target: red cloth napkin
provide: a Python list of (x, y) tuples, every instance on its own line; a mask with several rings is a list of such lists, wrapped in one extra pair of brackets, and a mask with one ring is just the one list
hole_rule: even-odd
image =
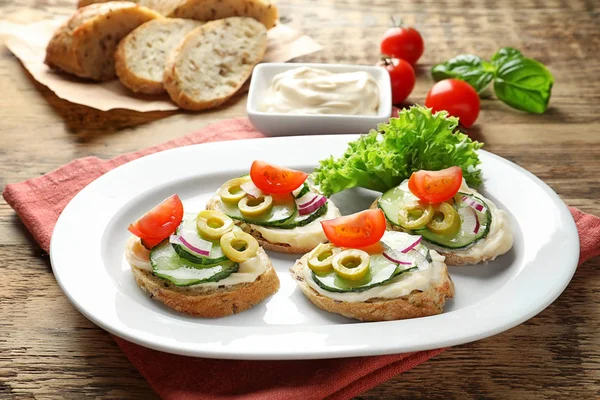
[[(445, 349), (383, 356), (319, 360), (291, 361), (240, 361), (194, 358), (164, 353), (142, 347), (119, 338), (113, 337), (119, 346), (162, 398), (176, 400), (201, 399), (319, 399), (327, 397), (334, 399), (345, 399), (353, 397), (385, 381), (422, 363)], [(71, 199), (90, 182), (113, 168), (139, 157), (167, 149), (192, 144), (214, 141), (262, 137), (246, 119), (236, 119), (215, 124), (195, 133), (143, 150), (123, 155), (107, 161), (94, 157), (79, 159), (43, 176), (7, 186), (3, 193), (5, 200), (15, 210), (41, 247), (48, 252), (53, 228), (59, 215)], [(600, 218), (582, 212), (572, 208), (572, 212), (580, 234), (581, 248), (580, 263), (600, 254)]]

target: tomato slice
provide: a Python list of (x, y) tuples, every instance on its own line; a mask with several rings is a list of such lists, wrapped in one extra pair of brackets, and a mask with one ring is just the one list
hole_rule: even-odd
[(364, 211), (354, 214), (337, 218), (331, 220), (321, 221), (324, 232), (327, 238), (334, 244), (341, 247), (352, 248), (362, 248), (373, 245), (379, 241), (385, 232), (386, 226), (386, 221), (383, 211), (378, 209)]
[(142, 243), (146, 248), (151, 249), (175, 232), (175, 231), (182, 221), (184, 212), (182, 203), (178, 195), (174, 194), (145, 214), (139, 219), (128, 227), (129, 232), (142, 239)]
[(255, 185), (264, 192), (268, 193), (277, 194), (290, 193), (302, 185), (308, 176), (307, 173), (286, 168), (266, 163), (266, 162), (257, 160), (252, 163), (250, 174), (252, 180)]
[(461, 186), (462, 182), (462, 168), (454, 166), (452, 167), (438, 171), (431, 171), (421, 170), (413, 173), (410, 178), (408, 184), (409, 190), (422, 201), (430, 203), (439, 203), (450, 199), (457, 193)]

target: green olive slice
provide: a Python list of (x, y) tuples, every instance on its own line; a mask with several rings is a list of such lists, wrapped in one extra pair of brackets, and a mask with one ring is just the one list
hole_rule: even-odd
[(219, 195), (222, 201), (228, 203), (234, 204), (239, 202), (243, 198), (247, 195), (241, 188), (241, 185), (251, 180), (250, 176), (243, 176), (245, 177), (235, 178), (230, 180), (223, 184), (219, 190)]
[(199, 213), (196, 220), (197, 228), (201, 236), (210, 240), (216, 240), (233, 229), (234, 224), (233, 220), (221, 212), (210, 210), (204, 210)]
[(444, 202), (435, 206), (434, 216), (427, 225), (427, 228), (432, 232), (443, 235), (450, 235), (456, 233), (460, 227), (460, 217), (454, 207), (448, 203)]
[(365, 276), (369, 270), (370, 262), (369, 254), (365, 251), (354, 249), (346, 249), (335, 255), (332, 261), (332, 266), (339, 277), (355, 281), (359, 280)]
[(340, 252), (340, 249), (336, 247), (330, 243), (321, 243), (314, 249), (309, 253), (308, 258), (308, 265), (311, 270), (317, 273), (322, 273), (329, 272), (332, 268), (332, 263), (334, 256)]
[(234, 230), (223, 235), (220, 240), (220, 245), (224, 255), (232, 261), (240, 263), (248, 260), (256, 255), (258, 251), (258, 243), (256, 239), (247, 233), (239, 230)]
[(241, 213), (245, 216), (255, 216), (263, 214), (271, 210), (273, 204), (273, 200), (272, 196), (268, 195), (262, 195), (255, 198), (250, 196), (246, 196), (238, 202), (238, 207)]
[(434, 210), (431, 204), (418, 202), (420, 203), (406, 204), (399, 212), (398, 219), (402, 227), (409, 230), (413, 230), (422, 228), (428, 224), (433, 218), (434, 214)]

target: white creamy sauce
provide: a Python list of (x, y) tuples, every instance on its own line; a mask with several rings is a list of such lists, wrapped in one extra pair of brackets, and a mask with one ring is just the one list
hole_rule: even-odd
[[(189, 286), (191, 287), (208, 287), (229, 286), (241, 283), (248, 283), (252, 282), (266, 270), (266, 262), (258, 255), (246, 261), (241, 263), (240, 262), (238, 271), (223, 279), (217, 282), (207, 282)], [(125, 256), (130, 265), (137, 268), (151, 272), (153, 271), (149, 258), (150, 251), (145, 248), (141, 243), (140, 239), (135, 236), (131, 236), (126, 245)]]
[(373, 77), (366, 72), (362, 71), (343, 73), (334, 73), (323, 70), (305, 67), (301, 67), (278, 74), (274, 77), (263, 102), (260, 106), (260, 111), (276, 113), (311, 114), (375, 115), (378, 111), (379, 103), (379, 88)]
[(304, 226), (291, 229), (281, 229), (264, 227), (256, 225), (249, 225), (252, 229), (258, 232), (269, 242), (275, 244), (287, 244), (293, 247), (300, 248), (314, 248), (320, 243), (328, 241), (323, 231), (320, 221), (336, 218), (341, 215), (338, 209), (332, 201), (328, 201), (328, 208), (326, 214), (318, 218), (314, 221)]
[(432, 261), (427, 269), (405, 273), (399, 276), (386, 285), (375, 287), (362, 292), (352, 292), (344, 293), (330, 292), (323, 289), (313, 280), (311, 270), (308, 266), (306, 256), (302, 258), (303, 272), (303, 277), (306, 283), (313, 289), (322, 295), (332, 299), (347, 302), (364, 302), (370, 299), (379, 298), (387, 299), (396, 298), (408, 295), (415, 290), (425, 291), (431, 287), (439, 284), (443, 279), (448, 269), (444, 263), (444, 257), (440, 255), (435, 251), (431, 249), (430, 254)]

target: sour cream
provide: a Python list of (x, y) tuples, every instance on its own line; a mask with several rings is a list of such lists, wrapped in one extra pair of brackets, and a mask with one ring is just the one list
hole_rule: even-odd
[(264, 112), (298, 114), (332, 114), (355, 115), (377, 115), (379, 102), (379, 89), (377, 83), (369, 73), (362, 71), (343, 73), (335, 73), (323, 70), (306, 67), (301, 67), (278, 74), (274, 77), (264, 100), (259, 109)]

